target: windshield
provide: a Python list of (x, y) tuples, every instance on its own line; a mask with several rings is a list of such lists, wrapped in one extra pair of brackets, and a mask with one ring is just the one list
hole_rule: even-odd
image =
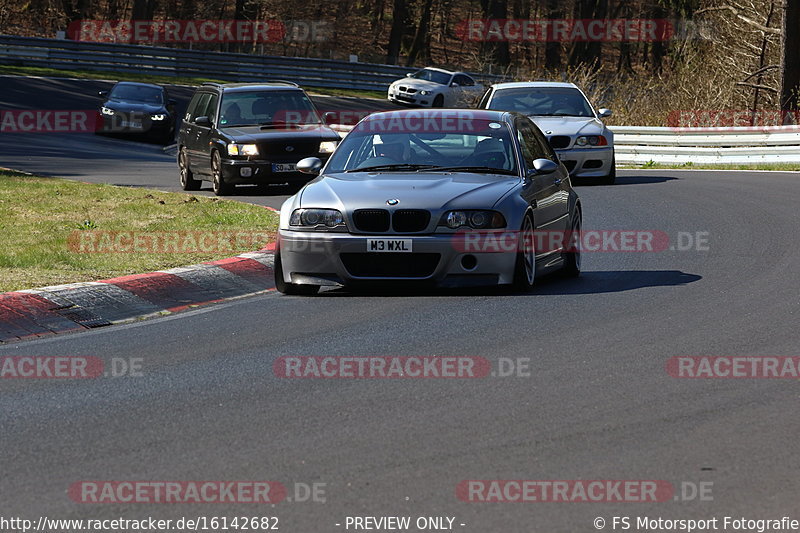
[(321, 123), (320, 119), (313, 105), (304, 92), (297, 90), (270, 90), (268, 91), (240, 91), (224, 93), (222, 102), (221, 111), (220, 125), (224, 127), (251, 125), (260, 125), (264, 126), (277, 125), (317, 125)]
[(384, 116), (374, 120), (362, 121), (342, 142), (326, 166), (326, 173), (349, 172), (371, 169), (389, 172), (416, 170), (462, 170), (466, 172), (516, 174), (517, 168), (511, 137), (506, 124), (487, 120), (463, 120), (404, 117), (394, 119)]
[(119, 84), (114, 87), (109, 96), (109, 99), (114, 100), (145, 103), (150, 104), (163, 104), (163, 98), (162, 89), (155, 87), (125, 84)]
[(443, 72), (427, 69), (421, 69), (415, 73), (410, 77), (423, 80), (431, 81), (435, 83), (444, 85), (448, 85), (450, 81), (451, 75)]
[(496, 91), (487, 108), (494, 110), (515, 111), (528, 115), (543, 116), (561, 116), (594, 117), (593, 109), (581, 92), (577, 89), (565, 87), (527, 87), (523, 88), (501, 89)]

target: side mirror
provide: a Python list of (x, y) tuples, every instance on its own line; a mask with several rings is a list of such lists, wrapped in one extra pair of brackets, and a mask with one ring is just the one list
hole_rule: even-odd
[(307, 174), (314, 175), (318, 175), (321, 170), (323, 165), (322, 161), (318, 158), (314, 157), (310, 157), (300, 160), (296, 165), (296, 169), (300, 172)]
[(600, 118), (604, 118), (612, 116), (612, 111), (606, 108), (602, 108), (598, 110), (598, 115)]
[(533, 161), (533, 171), (529, 172), (529, 176), (534, 175), (545, 175), (550, 174), (556, 171), (559, 167), (559, 165), (553, 161), (548, 159), (541, 158)]
[(109, 92), (110, 91), (104, 90), (98, 92), (98, 96), (103, 97), (104, 97), (108, 96)]
[(407, 77), (409, 78), (413, 76), (413, 73), (407, 73), (406, 72), (405, 77)]
[(321, 118), (323, 123), (327, 125), (333, 123), (330, 121), (336, 118), (336, 113), (331, 111), (330, 111), (323, 113), (323, 114)]
[(208, 116), (198, 116), (194, 121), (194, 123), (198, 126), (209, 127), (211, 126), (211, 122)]
[(458, 83), (454, 82), (449, 86), (456, 88), (460, 86)]

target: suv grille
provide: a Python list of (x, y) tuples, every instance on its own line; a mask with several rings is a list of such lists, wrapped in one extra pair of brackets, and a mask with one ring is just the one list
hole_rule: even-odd
[(440, 254), (432, 253), (341, 253), (340, 257), (349, 274), (356, 277), (425, 278), (433, 274), (440, 260)]
[[(306, 157), (319, 156), (319, 141), (314, 141), (300, 140), (294, 141), (289, 138), (285, 139), (266, 142), (263, 141), (258, 144), (259, 153), (261, 158), (273, 161), (285, 162), (295, 162)], [(287, 137), (291, 136), (291, 133), (287, 133)], [(286, 149), (291, 146), (291, 150)]]
[(429, 212), (425, 210), (396, 210), (392, 217), (392, 226), (394, 231), (400, 233), (407, 233), (424, 231), (427, 227), (430, 221), (431, 216)]
[(549, 140), (551, 145), (553, 149), (562, 149), (567, 148), (570, 144), (571, 140), (569, 136), (552, 136)]
[(388, 210), (376, 209), (363, 209), (354, 211), (353, 217), (356, 228), (360, 231), (371, 233), (376, 232), (385, 232), (389, 230), (390, 224), (390, 216)]

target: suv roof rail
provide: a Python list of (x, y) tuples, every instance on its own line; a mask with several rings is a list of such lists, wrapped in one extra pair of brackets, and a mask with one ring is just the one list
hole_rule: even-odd
[(203, 82), (202, 85), (205, 86), (220, 86), (223, 84), (216, 82)]
[(265, 83), (276, 83), (285, 84), (296, 87), (300, 86), (295, 82), (284, 80), (265, 80)]

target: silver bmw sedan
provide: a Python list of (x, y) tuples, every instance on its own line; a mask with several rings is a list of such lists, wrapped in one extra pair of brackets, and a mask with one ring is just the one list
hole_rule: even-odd
[(520, 291), (531, 290), (538, 275), (561, 269), (570, 276), (579, 275), (581, 263), (580, 250), (573, 238), (581, 229), (581, 203), (570, 182), (569, 174), (535, 124), (523, 114), (496, 111), (439, 109), (394, 111), (367, 116), (344, 138), (324, 167), (318, 158), (306, 158), (297, 163), (297, 169), (317, 176), (282, 205), (275, 257), (275, 279), (277, 290), (287, 294), (316, 294), (320, 287), (410, 282), (435, 286), (513, 285)]

